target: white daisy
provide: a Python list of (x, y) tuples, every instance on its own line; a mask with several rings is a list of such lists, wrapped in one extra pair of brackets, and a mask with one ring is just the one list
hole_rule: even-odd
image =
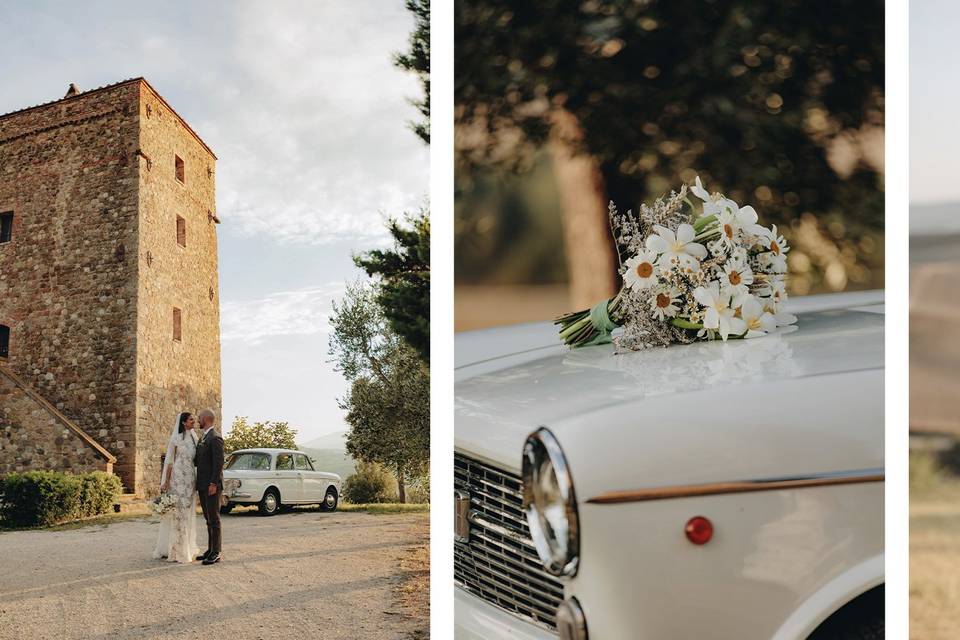
[(733, 306), (738, 307), (742, 304), (742, 300), (749, 295), (749, 288), (754, 282), (754, 276), (752, 271), (748, 264), (744, 261), (733, 259), (725, 263), (723, 267), (723, 271), (718, 276), (721, 286), (730, 292), (734, 301)]
[(676, 232), (657, 224), (654, 228), (656, 233), (648, 237), (646, 241), (647, 248), (659, 254), (658, 264), (665, 269), (675, 265), (691, 271), (699, 270), (699, 261), (707, 256), (707, 249), (701, 244), (693, 241), (696, 235), (692, 226), (688, 224), (680, 224)]
[(722, 339), (726, 340), (729, 335), (742, 335), (746, 330), (746, 324), (743, 319), (735, 316), (735, 311), (730, 306), (730, 292), (720, 290), (718, 282), (711, 282), (708, 286), (695, 288), (694, 293), (695, 300), (706, 308), (703, 324), (704, 328), (718, 331)]
[(642, 249), (634, 256), (627, 260), (624, 264), (625, 270), (623, 274), (624, 283), (629, 288), (642, 290), (650, 287), (657, 283), (659, 274), (659, 270), (656, 264), (657, 258), (657, 253), (648, 249)]
[(773, 225), (772, 229), (768, 229), (761, 227), (763, 233), (759, 236), (762, 245), (768, 250), (764, 253), (760, 254), (759, 259), (761, 263), (764, 267), (769, 268), (775, 273), (785, 273), (787, 270), (786, 255), (789, 251), (789, 247), (784, 237), (778, 234), (776, 225)]
[(662, 321), (666, 318), (676, 317), (680, 309), (678, 305), (682, 293), (677, 289), (673, 287), (666, 287), (655, 290), (650, 299), (650, 305), (652, 312), (652, 316)]

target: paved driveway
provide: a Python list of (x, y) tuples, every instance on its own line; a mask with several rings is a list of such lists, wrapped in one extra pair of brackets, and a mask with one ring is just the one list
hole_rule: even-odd
[[(264, 518), (244, 511), (223, 517), (223, 563), (212, 566), (170, 564), (150, 557), (159, 525), (146, 518), (63, 531), (0, 532), (0, 637), (102, 640), (137, 638), (224, 638), (228, 639), (327, 638), (390, 640), (427, 637), (429, 611), (411, 611), (398, 595), (415, 573), (408, 561), (417, 548), (428, 543), (428, 514), (378, 515), (301, 511)], [(205, 547), (205, 531), (199, 535)]]

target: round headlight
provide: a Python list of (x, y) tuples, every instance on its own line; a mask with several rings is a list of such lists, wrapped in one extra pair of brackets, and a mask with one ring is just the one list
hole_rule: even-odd
[(546, 570), (553, 575), (570, 577), (576, 574), (579, 560), (579, 521), (572, 477), (565, 458), (557, 440), (549, 430), (541, 428), (529, 436), (524, 446), (522, 470), (524, 508), (533, 541)]

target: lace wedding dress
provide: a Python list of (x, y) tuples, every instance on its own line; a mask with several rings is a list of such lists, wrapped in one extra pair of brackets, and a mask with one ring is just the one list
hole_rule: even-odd
[[(200, 552), (196, 541), (196, 508), (197, 504), (196, 477), (194, 462), (196, 447), (196, 440), (191, 429), (183, 434), (176, 433), (172, 435), (167, 451), (173, 451), (172, 474), (167, 492), (177, 498), (176, 506), (162, 517), (157, 543), (153, 554), (154, 558), (166, 557), (169, 562), (191, 563)], [(166, 464), (163, 473), (165, 478)]]

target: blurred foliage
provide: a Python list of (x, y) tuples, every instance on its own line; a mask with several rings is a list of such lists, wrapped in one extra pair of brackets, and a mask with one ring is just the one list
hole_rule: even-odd
[(524, 274), (522, 282), (537, 284), (563, 282), (566, 278), (566, 263), (563, 252), (563, 232), (558, 219), (559, 204), (549, 154), (540, 153), (529, 170), (523, 176), (487, 171), (475, 179), (468, 193), (459, 192), (455, 205), (455, 258), (458, 269), (456, 274), (458, 282), (482, 281), (487, 284), (509, 284), (515, 281), (517, 274)]
[[(457, 127), (457, 282), (504, 281), (510, 268), (513, 282), (557, 281), (563, 268), (560, 234), (543, 235), (542, 205), (530, 202), (543, 189), (544, 145), (549, 138), (551, 117), (560, 109), (574, 115), (584, 133), (582, 151), (597, 159), (608, 197), (626, 209), (651, 200), (699, 174), (707, 186), (757, 208), (763, 223), (782, 226), (792, 243), (790, 284), (795, 293), (883, 285), (883, 163), (884, 3), (880, 0), (785, 0), (774, 2), (707, 0), (607, 0), (520, 2), (505, 0), (458, 0), (456, 4), (455, 92)], [(551, 223), (560, 226), (558, 210)]]

